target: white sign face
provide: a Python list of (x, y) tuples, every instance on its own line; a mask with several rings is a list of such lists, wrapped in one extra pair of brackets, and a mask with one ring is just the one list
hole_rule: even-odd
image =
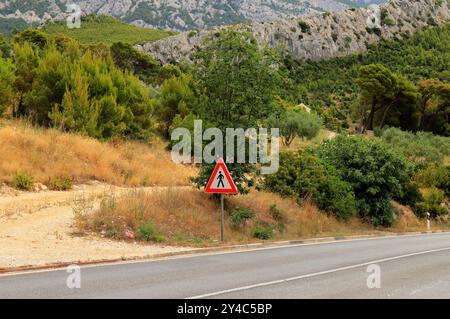
[(225, 176), (225, 173), (222, 168), (220, 168), (217, 173), (215, 177), (215, 180), (212, 187), (218, 189), (227, 189), (231, 190), (232, 188), (228, 180)]

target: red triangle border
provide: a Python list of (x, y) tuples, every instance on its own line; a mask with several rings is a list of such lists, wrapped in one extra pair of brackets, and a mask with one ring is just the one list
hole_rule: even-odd
[[(239, 192), (231, 176), (225, 163), (222, 159), (220, 159), (217, 164), (215, 168), (205, 189), (206, 194), (207, 193), (226, 194), (239, 194)], [(212, 186), (215, 180), (217, 173), (221, 167), (231, 187), (231, 189), (221, 189), (213, 188)]]

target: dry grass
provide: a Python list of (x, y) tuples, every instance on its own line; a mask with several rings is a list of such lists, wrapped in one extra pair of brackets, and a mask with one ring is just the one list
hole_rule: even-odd
[[(78, 224), (85, 225), (84, 231), (93, 231), (108, 237), (125, 240), (127, 231), (133, 231), (139, 240), (139, 230), (141, 226), (150, 224), (156, 236), (168, 243), (180, 245), (203, 245), (217, 244), (220, 237), (220, 209), (218, 200), (198, 190), (190, 189), (168, 189), (163, 191), (143, 192), (132, 192), (119, 198), (110, 195), (104, 199), (100, 208), (93, 213), (79, 217)], [(238, 207), (251, 209), (256, 216), (243, 227), (235, 229), (231, 226), (230, 213), (226, 218), (226, 242), (231, 243), (243, 243), (260, 241), (252, 237), (252, 229), (259, 224), (271, 225), (273, 232), (273, 240), (304, 238), (374, 232), (373, 228), (360, 222), (356, 219), (346, 222), (339, 221), (332, 217), (320, 212), (311, 202), (307, 201), (301, 206), (291, 199), (284, 199), (274, 194), (253, 191), (250, 195), (230, 197), (226, 201), (227, 212), (232, 212)], [(284, 227), (279, 227), (279, 220), (275, 219), (270, 210), (274, 204), (282, 216), (282, 223)]]
[[(108, 237), (118, 239), (127, 239), (126, 232), (131, 231), (139, 239), (144, 240), (140, 234), (141, 225), (150, 225), (154, 241), (163, 241), (168, 244), (198, 246), (219, 245), (220, 233), (220, 208), (218, 200), (201, 191), (189, 188), (175, 189), (169, 189), (149, 192), (136, 191), (120, 197), (108, 196), (104, 198), (100, 208), (92, 212), (78, 216), (77, 224), (83, 226), (79, 230), (83, 232), (92, 232)], [(252, 231), (256, 225), (270, 225), (272, 233), (272, 240), (288, 240), (321, 237), (397, 232), (420, 231), (426, 230), (426, 223), (416, 218), (413, 213), (404, 206), (396, 205), (399, 216), (394, 226), (390, 228), (375, 228), (355, 218), (345, 222), (319, 211), (311, 201), (307, 200), (300, 206), (294, 199), (281, 198), (276, 194), (254, 191), (248, 195), (228, 197), (226, 201), (226, 243), (248, 243), (261, 241), (253, 237)], [(234, 213), (237, 208), (249, 209), (255, 213), (255, 217), (245, 223), (237, 229), (232, 227), (230, 212)], [(275, 218), (273, 211), (274, 204), (282, 221), (280, 227), (280, 218)], [(437, 224), (432, 228), (436, 229), (449, 228)]]
[(398, 217), (395, 223), (391, 228), (392, 231), (396, 232), (417, 231), (422, 230), (422, 231), (426, 229), (426, 221), (420, 219), (416, 217), (413, 211), (409, 207), (401, 205), (395, 202), (392, 202), (392, 206), (393, 205)]
[(189, 189), (173, 189), (169, 188), (165, 190), (155, 190), (150, 192), (138, 191), (133, 191), (123, 196), (108, 195), (102, 201), (99, 209), (92, 214), (84, 214), (76, 218), (76, 225), (86, 225), (81, 231), (86, 230), (97, 232), (108, 237), (119, 239), (123, 239), (127, 230), (133, 231), (138, 234), (140, 225), (151, 223), (158, 235), (162, 235), (167, 240), (173, 242), (196, 243), (202, 243), (206, 241), (212, 241), (220, 223), (217, 203), (202, 192)]
[(96, 180), (116, 185), (138, 186), (136, 185), (150, 186), (189, 185), (188, 177), (196, 174), (195, 170), (189, 167), (174, 164), (170, 159), (170, 154), (164, 149), (164, 145), (160, 142), (156, 141), (151, 145), (135, 142), (103, 142), (73, 134), (62, 133), (56, 130), (31, 127), (25, 123), (13, 121), (0, 123), (0, 182), (12, 183), (14, 177), (19, 171), (32, 175), (35, 182), (48, 183), (51, 179), (64, 177), (70, 178), (77, 183)]

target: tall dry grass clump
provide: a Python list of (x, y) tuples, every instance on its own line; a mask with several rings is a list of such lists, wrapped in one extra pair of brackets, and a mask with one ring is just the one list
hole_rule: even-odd
[(56, 130), (31, 127), (22, 122), (8, 122), (0, 128), (0, 182), (6, 182), (11, 184), (18, 173), (25, 173), (31, 175), (35, 182), (46, 183), (61, 177), (68, 178), (75, 182), (86, 182), (92, 180), (96, 180), (117, 185), (138, 186), (136, 185), (150, 186), (189, 185), (188, 177), (195, 174), (195, 169), (173, 163), (170, 159), (170, 154), (164, 149), (164, 145), (160, 142), (155, 141), (152, 145), (136, 142), (127, 141), (111, 142), (104, 142), (74, 134), (62, 133)]

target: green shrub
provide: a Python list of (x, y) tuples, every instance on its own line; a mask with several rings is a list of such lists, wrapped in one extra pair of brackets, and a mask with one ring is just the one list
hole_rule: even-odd
[(273, 227), (270, 225), (266, 223), (260, 223), (252, 229), (252, 237), (263, 240), (268, 240), (272, 238), (273, 236)]
[(404, 205), (408, 205), (412, 207), (417, 203), (423, 201), (423, 197), (420, 191), (418, 184), (414, 182), (408, 181), (403, 187), (403, 192), (402, 196), (395, 198), (397, 201)]
[(285, 152), (280, 154), (280, 167), (278, 173), (267, 176), (265, 182), (264, 186), (267, 190), (278, 193), (284, 196), (295, 196), (301, 199), (311, 195), (321, 210), (334, 215), (339, 218), (343, 219), (347, 219), (356, 214), (356, 201), (350, 184), (340, 179), (335, 169), (331, 166), (326, 164), (317, 157), (309, 152), (298, 154)]
[(434, 187), (432, 188), (431, 188), (426, 192), (424, 196), (425, 202), (431, 205), (440, 205), (444, 200), (444, 192), (441, 190)]
[(303, 21), (299, 21), (298, 24), (298, 25), (301, 29), (301, 30), (303, 33), (308, 32), (310, 31), (310, 27), (307, 23)]
[(34, 179), (32, 176), (25, 172), (17, 172), (13, 180), (12, 184), (14, 188), (21, 190), (32, 191), (33, 189)]
[(247, 221), (254, 218), (256, 214), (252, 211), (248, 209), (244, 208), (236, 208), (232, 215), (231, 216), (231, 224), (234, 229), (238, 229), (238, 228), (243, 226), (246, 222)]
[(445, 196), (444, 191), (443, 191), (434, 187), (429, 189), (425, 193), (424, 197), (424, 201), (416, 204), (414, 208), (415, 213), (418, 217), (423, 218), (427, 217), (428, 212), (432, 218), (436, 218), (445, 215), (449, 214), (448, 208), (443, 204)]
[(165, 240), (163, 236), (159, 235), (151, 222), (147, 222), (140, 225), (139, 225), (137, 234), (137, 238), (143, 240), (150, 241), (161, 242)]
[(47, 184), (47, 185), (50, 190), (59, 191), (64, 191), (72, 189), (73, 185), (73, 181), (71, 178), (65, 177), (54, 177), (56, 178), (51, 178)]
[(390, 200), (403, 194), (402, 186), (408, 178), (408, 164), (404, 157), (399, 154), (393, 149), (386, 144), (378, 140), (368, 140), (361, 136), (339, 136), (333, 140), (325, 143), (320, 147), (318, 152), (321, 159), (337, 168), (337, 171), (341, 179), (349, 183), (352, 187), (359, 204), (358, 207), (362, 217), (374, 224), (388, 226), (393, 220), (393, 210), (390, 204)]
[(336, 42), (338, 39), (338, 34), (333, 32), (331, 35), (334, 42)]
[(414, 212), (417, 217), (422, 218), (426, 218), (428, 213), (430, 212), (430, 208), (428, 204), (424, 202), (417, 202), (414, 206)]
[(450, 166), (448, 167), (447, 168), (447, 174), (448, 178), (447, 179), (447, 183), (444, 185), (443, 186), (444, 191), (446, 195), (450, 197)]
[(380, 199), (378, 200), (360, 200), (359, 203), (360, 214), (362, 219), (368, 223), (378, 226), (389, 226), (393, 224), (394, 220), (394, 209), (389, 200), (385, 199)]

